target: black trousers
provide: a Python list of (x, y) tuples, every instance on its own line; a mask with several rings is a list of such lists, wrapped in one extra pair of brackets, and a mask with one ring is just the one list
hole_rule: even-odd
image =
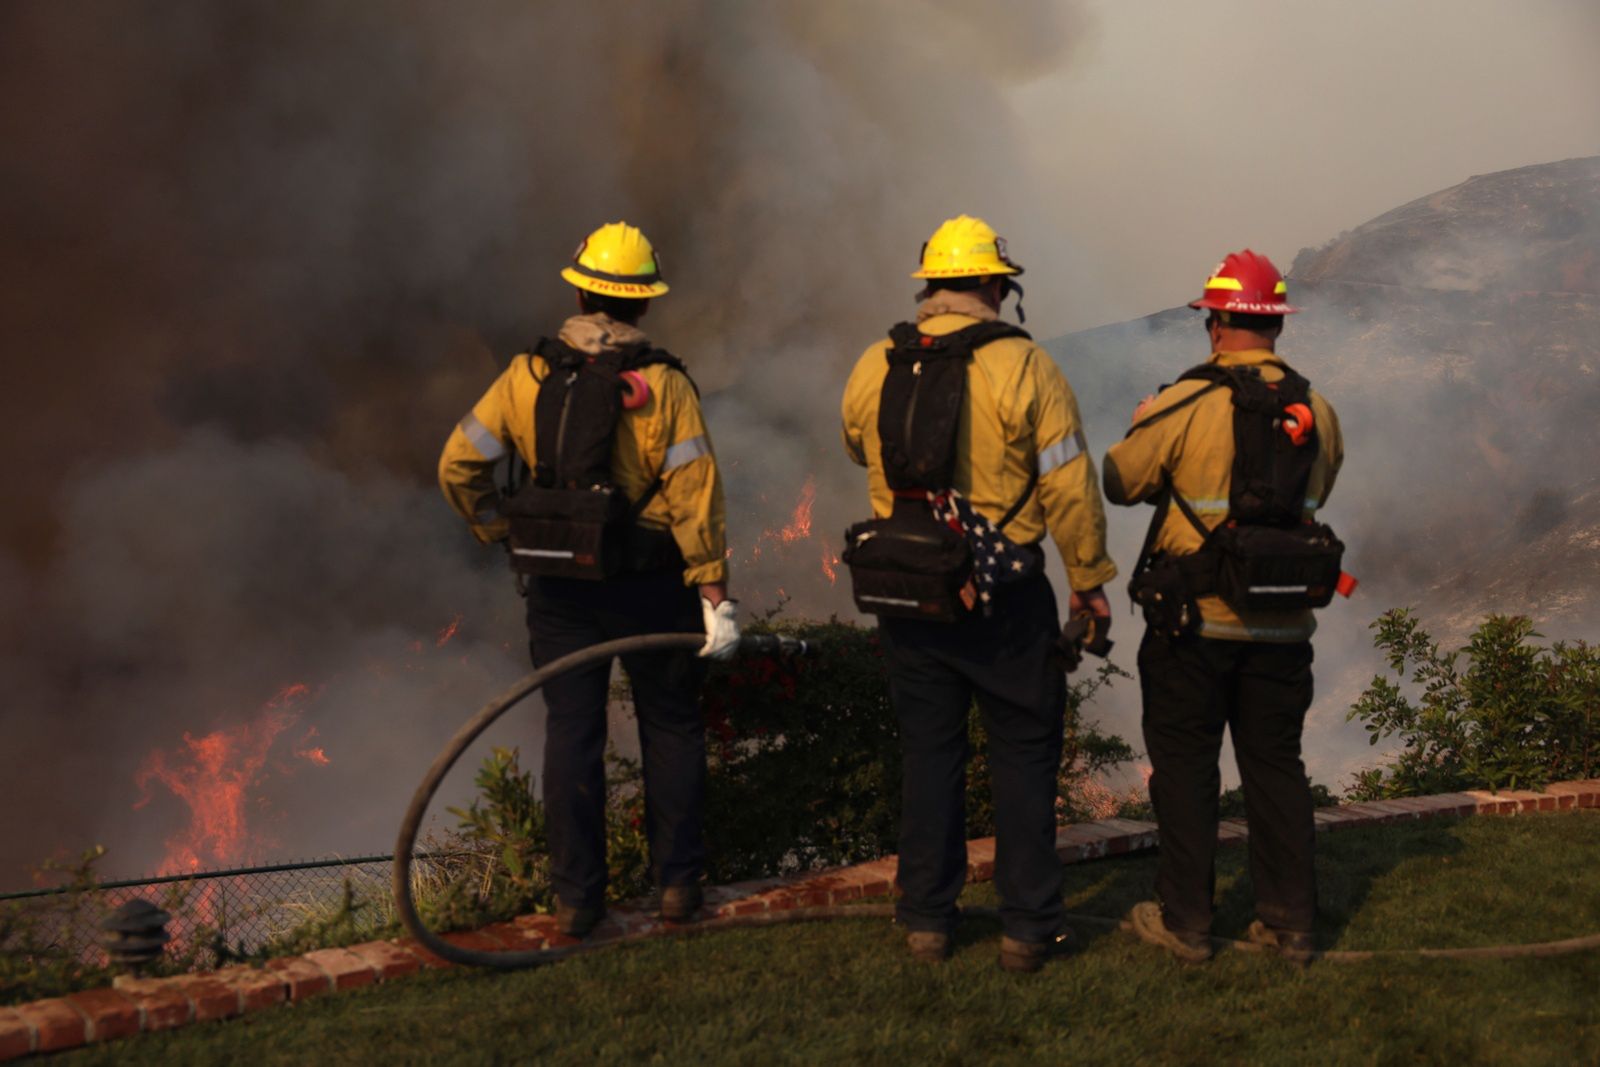
[(1149, 786), (1161, 836), (1156, 890), (1169, 928), (1187, 932), (1207, 932), (1212, 918), (1220, 777), (1218, 764), (1224, 726), (1230, 730), (1243, 786), (1249, 830), (1249, 860), (1258, 917), (1273, 928), (1310, 933), (1315, 907), (1313, 804), (1300, 750), (1304, 720), (1313, 697), (1311, 643), (1284, 644), (1221, 640), (1191, 636), (1172, 641), (1147, 631), (1138, 655), (1143, 701), (1143, 735), (1153, 771)]
[(997, 836), (995, 874), (1005, 932), (1019, 941), (1040, 942), (1054, 935), (1062, 912), (1062, 868), (1055, 849), (1055, 804), (1063, 738), (1065, 678), (1048, 660), (1060, 627), (1055, 598), (1047, 579), (1040, 574), (997, 591), (991, 617), (973, 615), (953, 625), (884, 617), (880, 626), (889, 664), (891, 698), (899, 721), (904, 760), (899, 858), (897, 918), (912, 931), (949, 931), (966, 874), (965, 775), (968, 754), (967, 714), (976, 696), (988, 737)]
[[(704, 868), (702, 813), (706, 774), (704, 725), (699, 700), (704, 663), (688, 651), (621, 656), (631, 685), (639, 728), (645, 799), (645, 824), (654, 879), (662, 886), (698, 883)], [(610, 662), (606, 660), (553, 680), (542, 689), (548, 710), (542, 780), (554, 891), (563, 902), (578, 906), (602, 903), (607, 883), (605, 848), (605, 753)], [(603, 641), (654, 632), (698, 632), (704, 627), (696, 591), (683, 585), (681, 568), (625, 573), (604, 582), (542, 577), (529, 583), (526, 613), (535, 667)]]

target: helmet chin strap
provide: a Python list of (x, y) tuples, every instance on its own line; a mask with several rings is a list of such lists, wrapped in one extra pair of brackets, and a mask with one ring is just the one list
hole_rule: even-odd
[(1026, 319), (1022, 301), (1024, 294), (1024, 287), (1010, 276), (1006, 276), (1003, 280), (1001, 292), (1001, 300), (1002, 304), (1010, 293), (1015, 292), (1018, 298), (1016, 307), (1019, 323), (1025, 323)]

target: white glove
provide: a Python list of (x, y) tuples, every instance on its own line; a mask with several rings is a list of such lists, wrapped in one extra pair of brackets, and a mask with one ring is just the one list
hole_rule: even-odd
[(737, 601), (730, 599), (724, 599), (714, 607), (708, 598), (701, 597), (704, 622), (707, 639), (698, 655), (702, 657), (723, 660), (731, 659), (737, 650), (740, 639), (740, 630), (736, 619)]

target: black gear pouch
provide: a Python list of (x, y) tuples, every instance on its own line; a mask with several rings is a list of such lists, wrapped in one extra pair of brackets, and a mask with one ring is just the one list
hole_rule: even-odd
[(1196, 598), (1190, 588), (1189, 568), (1184, 567), (1178, 558), (1163, 553), (1152, 557), (1147, 565), (1131, 581), (1129, 587), (1130, 596), (1140, 607), (1146, 622), (1151, 630), (1169, 639), (1177, 639), (1198, 629), (1200, 616)]
[(510, 524), (510, 555), (513, 571), (527, 575), (602, 580), (621, 572), (629, 561), (633, 509), (623, 492), (607, 486), (593, 489), (557, 489), (528, 485), (506, 502), (503, 511)]
[(1344, 545), (1326, 524), (1306, 523), (1289, 528), (1227, 524), (1214, 531), (1208, 540), (1216, 555), (1215, 593), (1236, 610), (1259, 611), (1288, 611), (1324, 607), (1331, 601), (1340, 577)]
[(842, 559), (850, 567), (855, 604), (862, 613), (954, 623), (970, 611), (961, 591), (971, 582), (973, 561), (966, 536), (929, 516), (925, 519), (892, 518), (871, 520), (853, 525), (846, 532)]

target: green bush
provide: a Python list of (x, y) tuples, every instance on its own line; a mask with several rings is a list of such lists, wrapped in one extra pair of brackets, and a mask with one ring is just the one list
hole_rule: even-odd
[[(803, 657), (746, 656), (714, 667), (702, 697), (707, 716), (709, 781), (706, 826), (711, 863), (708, 875), (718, 882), (859, 862), (894, 852), (898, 835), (901, 764), (897, 722), (889, 700), (886, 663), (877, 631), (836, 620), (822, 622), (769, 621), (767, 629), (808, 640), (814, 651)], [(1058, 808), (1062, 822), (1089, 819), (1079, 784), (1136, 755), (1126, 743), (1083, 721), (1080, 710), (1103, 685), (1125, 672), (1106, 664), (1099, 672), (1070, 686)], [(968, 837), (993, 834), (986, 744), (980, 714), (972, 708), (968, 728), (971, 755), (967, 783)]]
[[(1600, 650), (1582, 642), (1544, 647), (1531, 641), (1540, 636), (1526, 617), (1491, 615), (1482, 622), (1463, 649), (1444, 653), (1407, 608), (1386, 612), (1373, 623), (1376, 647), (1387, 653), (1389, 668), (1399, 681), (1376, 675), (1347, 717), (1364, 722), (1372, 744), (1396, 736), (1403, 747), (1382, 765), (1357, 774), (1349, 795), (1354, 800), (1365, 800), (1451, 791), (1466, 788), (1538, 788), (1552, 780), (1587, 778), (1600, 774)], [(1415, 701), (1401, 685), (1409, 680)]]
[[(749, 656), (712, 666), (704, 691), (708, 753), (708, 791), (705, 817), (711, 881), (718, 883), (862, 861), (895, 851), (900, 811), (900, 757), (897, 726), (888, 698), (886, 670), (876, 631), (838, 622), (768, 622), (764, 628), (808, 640), (815, 651), (804, 657)], [(427, 896), (422, 910), (429, 921), (445, 928), (468, 926), (498, 917), (551, 907), (543, 808), (514, 750), (496, 749), (477, 773), (478, 798), (466, 809), (451, 809), (461, 819), (455, 849), (465, 856)], [(1078, 709), (1103, 686), (1124, 672), (1107, 664), (1096, 674), (1071, 686), (1058, 809), (1064, 822), (1108, 814), (1086, 808), (1084, 784), (1135, 755), (1125, 742), (1083, 722)], [(639, 766), (612, 753), (608, 755), (607, 829), (611, 900), (635, 898), (651, 890)], [(994, 832), (982, 725), (975, 708), (968, 723), (973, 755), (968, 778), (969, 837)]]
[(63, 943), (61, 934), (101, 920), (104, 910), (94, 892), (95, 866), (105, 853), (103, 846), (95, 846), (71, 864), (45, 863), (39, 875), (65, 874), (67, 891), (59, 896), (10, 901), (0, 906), (0, 1006), (66, 993), (109, 980), (109, 971), (86, 961), (73, 946)]

